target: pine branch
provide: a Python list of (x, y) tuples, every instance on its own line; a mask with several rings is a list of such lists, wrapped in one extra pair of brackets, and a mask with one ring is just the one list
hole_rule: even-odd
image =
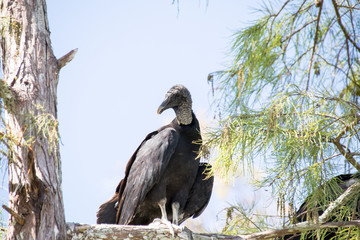
[(324, 223), (330, 219), (333, 215), (334, 212), (341, 206), (345, 205), (347, 201), (349, 201), (354, 195), (359, 194), (360, 186), (360, 181), (359, 181), (349, 186), (351, 187), (347, 188), (345, 192), (339, 196), (336, 200), (331, 203), (330, 204), (329, 206), (323, 213), (319, 218), (319, 224)]
[(344, 205), (355, 195), (359, 193), (360, 189), (360, 181), (353, 184), (342, 194), (334, 201), (328, 207), (318, 219), (317, 223), (315, 223), (308, 221), (303, 222), (291, 225), (287, 227), (283, 228), (275, 229), (262, 232), (254, 233), (249, 235), (243, 236), (246, 239), (268, 239), (296, 233), (319, 229), (331, 228), (348, 227), (360, 227), (360, 220), (347, 221), (341, 222), (327, 222), (333, 215), (336, 210), (340, 207)]
[(318, 41), (319, 34), (319, 30), (320, 20), (323, 6), (322, 2), (319, 6), (319, 10), (317, 20), (315, 33), (314, 42), (312, 49), (312, 53), (309, 66), (308, 73), (308, 78), (306, 86), (306, 91), (308, 90), (309, 86), (311, 70), (313, 63), (313, 59), (315, 54)]
[(351, 163), (354, 168), (358, 170), (356, 171), (360, 171), (360, 164), (355, 160), (353, 156), (358, 154), (353, 154), (347, 147), (340, 143), (340, 141), (335, 139), (330, 141), (337, 147), (340, 152), (345, 158), (349, 163)]
[(360, 48), (349, 35), (346, 29), (341, 20), (341, 18), (340, 14), (338, 10), (338, 6), (335, 0), (332, 0), (332, 1), (334, 8), (335, 12), (337, 16), (338, 23), (346, 39), (350, 41), (356, 49), (360, 52)]
[(320, 225), (312, 223), (306, 222), (302, 222), (295, 225), (292, 225), (288, 227), (270, 230), (251, 234), (242, 236), (243, 238), (247, 240), (266, 239), (270, 239), (297, 233), (302, 232), (320, 229), (334, 228), (345, 227), (360, 227), (360, 220), (351, 220), (353, 221), (335, 222), (331, 222), (320, 224)]
[(356, 115), (356, 120), (351, 124), (346, 126), (338, 135), (335, 139), (330, 140), (338, 149), (340, 153), (344, 156), (346, 160), (352, 164), (354, 168), (356, 168), (360, 173), (360, 165), (355, 159), (353, 156), (356, 155), (351, 152), (348, 147), (347, 147), (342, 144), (341, 144), (340, 140), (347, 132), (355, 127), (360, 121), (360, 116)]
[(302, 26), (294, 31), (293, 31), (288, 35), (284, 37), (281, 41), (281, 43), (283, 43), (289, 39), (290, 39), (296, 34), (305, 28), (309, 25), (313, 23), (318, 21), (318, 19), (314, 19), (306, 23)]

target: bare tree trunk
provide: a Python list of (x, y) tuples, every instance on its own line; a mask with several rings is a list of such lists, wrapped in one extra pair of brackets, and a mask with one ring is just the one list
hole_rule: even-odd
[(61, 67), (71, 60), (74, 54), (67, 55), (59, 61), (55, 57), (51, 47), (50, 34), (47, 17), (45, 0), (1, 0), (1, 41), (2, 59), (4, 80), (13, 94), (13, 106), (6, 105), (5, 117), (6, 133), (8, 137), (9, 167), (9, 206), (4, 208), (11, 213), (7, 234), (7, 239), (66, 239), (66, 229), (61, 184), (61, 165), (58, 145), (57, 116), (57, 92), (58, 74)]

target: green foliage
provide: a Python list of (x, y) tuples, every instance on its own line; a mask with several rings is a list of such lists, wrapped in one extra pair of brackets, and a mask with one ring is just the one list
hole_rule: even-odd
[(256, 213), (255, 208), (255, 204), (249, 205), (243, 205), (239, 202), (236, 206), (232, 206), (226, 209), (226, 223), (224, 229), (221, 231), (225, 234), (231, 235), (244, 234), (256, 232), (260, 231), (267, 228), (269, 226), (267, 217)]
[(59, 155), (58, 149), (59, 143), (58, 122), (56, 118), (51, 114), (45, 112), (43, 106), (37, 105), (35, 106), (37, 113), (29, 113), (25, 116), (27, 124), (26, 130), (24, 134), (25, 139), (29, 147), (30, 147), (36, 142), (42, 145), (46, 145), (50, 154), (54, 154), (56, 160), (58, 160), (58, 153)]
[[(20, 48), (21, 36), (22, 30), (23, 28), (22, 23), (11, 17), (0, 17), (0, 27), (1, 35), (4, 36), (4, 32), (6, 32), (8, 31), (15, 41), (17, 50)], [(18, 50), (17, 54), (20, 52)]]
[[(279, 204), (280, 216), (288, 214), (283, 209), (298, 205), (308, 195), (335, 175), (347, 172), (360, 171), (358, 160), (360, 153), (360, 138), (358, 134), (360, 127), (360, 109), (358, 104), (360, 88), (360, 32), (360, 1), (325, 1), (317, 7), (313, 1), (304, 1), (289, 0), (281, 5), (273, 2), (263, 7), (263, 17), (250, 26), (235, 33), (232, 49), (233, 60), (228, 69), (210, 74), (208, 80), (213, 84), (214, 104), (218, 113), (219, 124), (216, 128), (208, 129), (205, 144), (209, 148), (213, 149), (212, 156), (216, 170), (226, 177), (241, 171), (251, 174), (256, 170), (264, 173), (264, 177), (254, 182), (259, 187), (271, 186)], [(325, 206), (330, 200), (322, 194), (313, 194), (312, 202), (323, 202)], [(230, 229), (236, 225), (236, 220), (226, 226)], [(343, 209), (340, 213), (351, 216)]]
[(6, 83), (1, 78), (0, 80), (0, 100), (1, 98), (0, 105), (0, 110), (6, 107), (6, 109), (10, 112), (12, 112), (14, 109), (15, 104), (14, 101), (14, 96), (12, 92)]
[[(8, 112), (13, 112), (15, 105), (14, 97), (13, 93), (5, 82), (1, 79), (0, 80), (0, 110), (1, 114), (5, 108)], [(8, 158), (9, 156), (9, 151), (11, 148), (13, 144), (12, 137), (11, 137), (7, 134), (6, 134), (4, 122), (2, 116), (0, 118), (0, 127), (1, 125), (0, 134), (0, 153), (1, 155), (0, 160), (2, 160), (2, 157)], [(2, 163), (0, 167), (4, 167)]]

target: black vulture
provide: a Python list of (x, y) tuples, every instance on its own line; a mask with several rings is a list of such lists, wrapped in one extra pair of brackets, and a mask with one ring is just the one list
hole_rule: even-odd
[[(115, 195), (108, 201), (100, 206), (97, 216), (97, 223), (113, 223), (114, 217), (114, 209), (117, 210), (115, 223), (130, 225), (146, 225), (151, 223), (156, 217), (166, 221), (171, 215), (173, 224), (177, 224), (189, 217), (199, 215), (206, 206), (211, 194), (213, 179), (206, 180), (207, 185), (196, 180), (203, 177), (202, 171), (199, 178), (199, 160), (197, 156), (200, 147), (201, 137), (199, 124), (192, 110), (192, 102), (190, 92), (183, 85), (176, 85), (167, 92), (164, 100), (157, 110), (159, 114), (169, 108), (173, 108), (176, 115), (175, 119), (169, 124), (147, 135), (128, 162), (125, 172), (125, 176), (118, 185)], [(191, 193), (193, 187), (204, 187), (208, 189), (204, 197), (198, 197), (198, 201), (203, 202), (195, 209), (196, 194)], [(184, 212), (188, 202), (194, 205), (189, 213)]]
[[(196, 179), (191, 189), (190, 193), (183, 211), (179, 217), (179, 224), (183, 223), (187, 219), (191, 217), (194, 218), (198, 217), (205, 209), (210, 199), (212, 191), (214, 179), (214, 176), (209, 176), (212, 166), (210, 164), (201, 162), (199, 166)], [(119, 196), (117, 187), (115, 194), (106, 202), (101, 205), (97, 213), (97, 224), (116, 224), (116, 215), (118, 208), (118, 204)], [(172, 217), (170, 214), (171, 210), (169, 207), (167, 210), (169, 220)], [(137, 223), (142, 220), (136, 220)]]
[[(355, 174), (343, 174), (335, 177), (331, 179), (323, 185), (319, 187), (316, 191), (320, 191), (318, 193), (327, 197), (326, 202), (323, 202), (320, 198), (317, 202), (315, 206), (311, 206), (310, 199), (312, 195), (308, 196), (300, 207), (297, 211), (293, 223), (299, 222), (303, 222), (309, 220), (309, 217), (312, 217), (314, 209), (318, 209), (316, 210), (319, 217), (325, 210), (330, 202), (332, 202), (338, 197), (349, 187), (356, 182), (360, 181), (360, 172)], [(355, 217), (355, 219), (360, 219), (360, 192), (356, 201), (350, 203), (352, 207), (355, 207), (355, 215), (350, 217)], [(336, 236), (336, 230), (329, 228), (322, 239), (329, 240)], [(334, 214), (334, 216), (328, 222), (341, 221), (349, 221), (349, 216), (339, 216), (338, 214)], [(294, 240), (301, 240), (301, 233), (296, 234), (286, 235), (281, 239)], [(316, 233), (315, 235), (313, 231), (311, 231), (302, 239), (307, 240), (313, 240), (317, 239)]]

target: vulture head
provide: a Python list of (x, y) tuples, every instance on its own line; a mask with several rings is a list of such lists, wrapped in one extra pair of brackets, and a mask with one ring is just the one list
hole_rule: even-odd
[(175, 112), (176, 116), (176, 118), (179, 124), (187, 125), (191, 124), (192, 120), (192, 102), (190, 93), (187, 88), (182, 85), (175, 85), (169, 90), (165, 96), (165, 100), (162, 102), (157, 111), (159, 115), (160, 114), (165, 110), (169, 108), (173, 108)]

